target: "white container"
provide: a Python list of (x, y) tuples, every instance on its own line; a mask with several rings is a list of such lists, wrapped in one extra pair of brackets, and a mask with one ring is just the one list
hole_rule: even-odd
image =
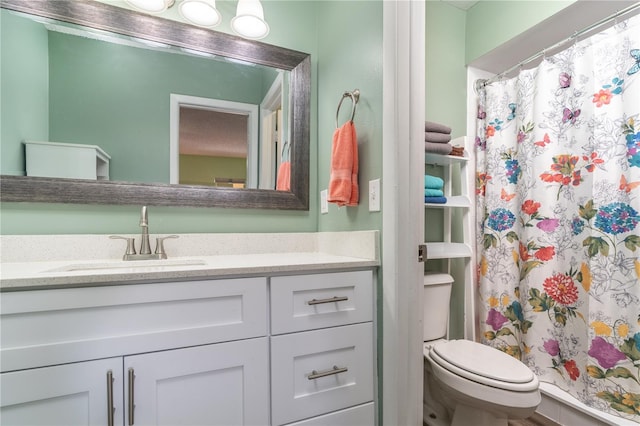
[(443, 338), (446, 338), (450, 308), (450, 298), (453, 279), (451, 275), (444, 273), (428, 273), (424, 275), (423, 304), (423, 341), (430, 341)]

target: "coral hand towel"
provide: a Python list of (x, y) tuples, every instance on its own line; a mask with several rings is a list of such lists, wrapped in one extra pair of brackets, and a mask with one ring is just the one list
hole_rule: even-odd
[(333, 138), (330, 177), (328, 192), (328, 202), (334, 203), (340, 206), (356, 206), (359, 200), (358, 177), (358, 161), (357, 138), (355, 127), (352, 121), (348, 121), (334, 132)]
[(277, 177), (276, 190), (281, 191), (290, 191), (290, 161), (285, 161), (280, 164)]

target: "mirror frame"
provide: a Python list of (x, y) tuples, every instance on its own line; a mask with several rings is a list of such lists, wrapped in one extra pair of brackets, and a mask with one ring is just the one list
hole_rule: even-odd
[(290, 134), (291, 190), (287, 192), (274, 190), (217, 188), (198, 186), (67, 179), (4, 175), (0, 176), (0, 192), (2, 201), (84, 204), (176, 206), (269, 209), (292, 210), (309, 210), (309, 165), (311, 60), (308, 54), (170, 20), (164, 19), (92, 0), (0, 0), (0, 7), (7, 9), (130, 36), (200, 51), (252, 63), (264, 65), (290, 71)]

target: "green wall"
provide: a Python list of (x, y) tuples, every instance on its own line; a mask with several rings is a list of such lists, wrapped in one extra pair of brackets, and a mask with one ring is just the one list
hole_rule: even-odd
[(426, 6), (426, 37), (425, 44), (426, 48), (425, 83), (425, 114), (427, 120), (442, 123), (452, 128), (452, 138), (464, 136), (466, 132), (466, 75), (467, 71), (465, 61), (465, 12), (440, 1), (427, 1)]
[(469, 63), (534, 26), (575, 2), (577, 0), (527, 1), (498, 1), (482, 0), (474, 5), (467, 13), (466, 34), (466, 63)]
[[(2, 98), (8, 107), (2, 110), (3, 131), (2, 140), (3, 157), (2, 174), (24, 174), (24, 153), (23, 140), (49, 141), (98, 145), (111, 156), (110, 169), (111, 180), (169, 183), (169, 174), (170, 94), (198, 96), (258, 105), (278, 73), (273, 69), (216, 61), (199, 57), (138, 48), (55, 32), (48, 32), (48, 55), (41, 55), (47, 44), (46, 32), (30, 20), (3, 10), (2, 42), (10, 39), (15, 42), (2, 51), (5, 74), (2, 80), (8, 87)], [(24, 86), (33, 95), (25, 97), (38, 107), (49, 99), (49, 117), (39, 121), (34, 116), (40, 109), (18, 108), (19, 117), (12, 105), (24, 104)], [(39, 98), (29, 83), (34, 77), (28, 73), (22, 73), (24, 69), (36, 69), (39, 77), (48, 75), (48, 95)], [(22, 47), (26, 58), (49, 58), (48, 65), (33, 66), (20, 57), (13, 61), (17, 51), (16, 44)], [(21, 40), (32, 40), (37, 37), (38, 45), (31, 41), (26, 49)], [(40, 128), (48, 124), (49, 132), (44, 134)], [(13, 28), (30, 29), (17, 34)]]
[(100, 146), (111, 155), (110, 170), (111, 180), (169, 183), (170, 94), (197, 96), (259, 105), (264, 92), (262, 68), (209, 60), (203, 58), (130, 47), (52, 32), (49, 37), (50, 53), (50, 141), (84, 143)]
[[(442, 2), (428, 1), (426, 5), (425, 76), (425, 112), (426, 120), (445, 124), (452, 128), (452, 138), (466, 135), (466, 92), (465, 37), (466, 12)], [(463, 317), (463, 291), (464, 261), (452, 260), (451, 274), (456, 282), (452, 290), (451, 316), (449, 326), (451, 338), (462, 338), (464, 330)], [(444, 221), (442, 209), (425, 209), (425, 241), (430, 242), (443, 240)], [(454, 210), (452, 220), (453, 224), (452, 237), (453, 241), (462, 241), (461, 228), (462, 223), (459, 211)], [(443, 261), (428, 261), (425, 266), (426, 270), (445, 270), (447, 264)], [(443, 177), (441, 167), (425, 166), (425, 173)], [(454, 172), (453, 187), (460, 190), (460, 176)]]
[[(360, 99), (357, 105), (354, 122), (358, 139), (360, 201), (357, 207), (339, 207), (329, 203), (329, 213), (320, 215), (318, 226), (320, 231), (332, 231), (381, 229), (382, 219), (380, 212), (368, 212), (368, 181), (382, 177), (382, 0), (370, 1), (334, 1), (322, 2), (318, 12), (319, 22), (331, 24), (318, 26), (318, 50), (320, 59), (318, 65), (318, 88), (320, 95), (318, 101), (318, 163), (317, 190), (311, 193), (312, 198), (319, 198), (319, 190), (328, 189), (332, 140), (336, 124), (337, 107), (345, 91), (360, 90)], [(340, 108), (339, 126), (348, 120), (351, 114), (351, 100), (347, 97)]]
[[(0, 169), (4, 174), (21, 175), (25, 174), (24, 147), (21, 142), (23, 135), (29, 134), (31, 140), (42, 141), (48, 140), (49, 128), (48, 106), (49, 94), (47, 66), (48, 68), (47, 31), (43, 26), (32, 21), (20, 18), (3, 10), (0, 13), (0, 69), (1, 81), (0, 92), (1, 96), (0, 113)], [(19, 142), (15, 144), (4, 143), (11, 140)], [(15, 40), (21, 40), (16, 46)]]
[(190, 185), (196, 185), (215, 186), (213, 179), (217, 177), (221, 178), (246, 179), (247, 162), (246, 158), (226, 157), (218, 157), (198, 155), (190, 155), (180, 154), (179, 159), (180, 183)]
[[(167, 207), (149, 207), (151, 233), (228, 232), (312, 232), (317, 230), (317, 120), (317, 66), (318, 62), (317, 41), (317, 9), (324, 2), (308, 1), (275, 1), (264, 2), (265, 16), (271, 27), (271, 32), (263, 42), (309, 53), (312, 59), (311, 68), (312, 72), (310, 152), (310, 210), (305, 212), (244, 209)], [(122, 233), (138, 233), (139, 206), (102, 206), (24, 203), (4, 203), (0, 204), (0, 234), (67, 234), (94, 233), (99, 234)], [(229, 21), (235, 12), (228, 11), (236, 2), (219, 1), (224, 19), (223, 24), (217, 30), (228, 32)], [(138, 162), (143, 159), (133, 156)]]

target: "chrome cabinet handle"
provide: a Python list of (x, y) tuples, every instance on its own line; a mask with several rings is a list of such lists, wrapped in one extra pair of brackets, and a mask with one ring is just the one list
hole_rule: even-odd
[(341, 368), (334, 365), (332, 369), (321, 372), (316, 372), (318, 371), (314, 370), (308, 376), (308, 380), (312, 380), (327, 376), (334, 375), (348, 371), (348, 367), (343, 367)]
[(313, 305), (331, 303), (343, 301), (347, 301), (349, 297), (343, 296), (338, 296), (334, 297), (325, 299), (314, 299), (307, 301), (308, 306), (309, 305)]
[(128, 373), (128, 392), (129, 390), (128, 397), (128, 425), (130, 426), (134, 425), (134, 411), (135, 407), (134, 400), (134, 386), (135, 374), (133, 368), (129, 368)]
[(113, 374), (111, 369), (107, 373), (107, 422), (108, 426), (114, 426), (114, 414), (115, 408), (113, 404)]

